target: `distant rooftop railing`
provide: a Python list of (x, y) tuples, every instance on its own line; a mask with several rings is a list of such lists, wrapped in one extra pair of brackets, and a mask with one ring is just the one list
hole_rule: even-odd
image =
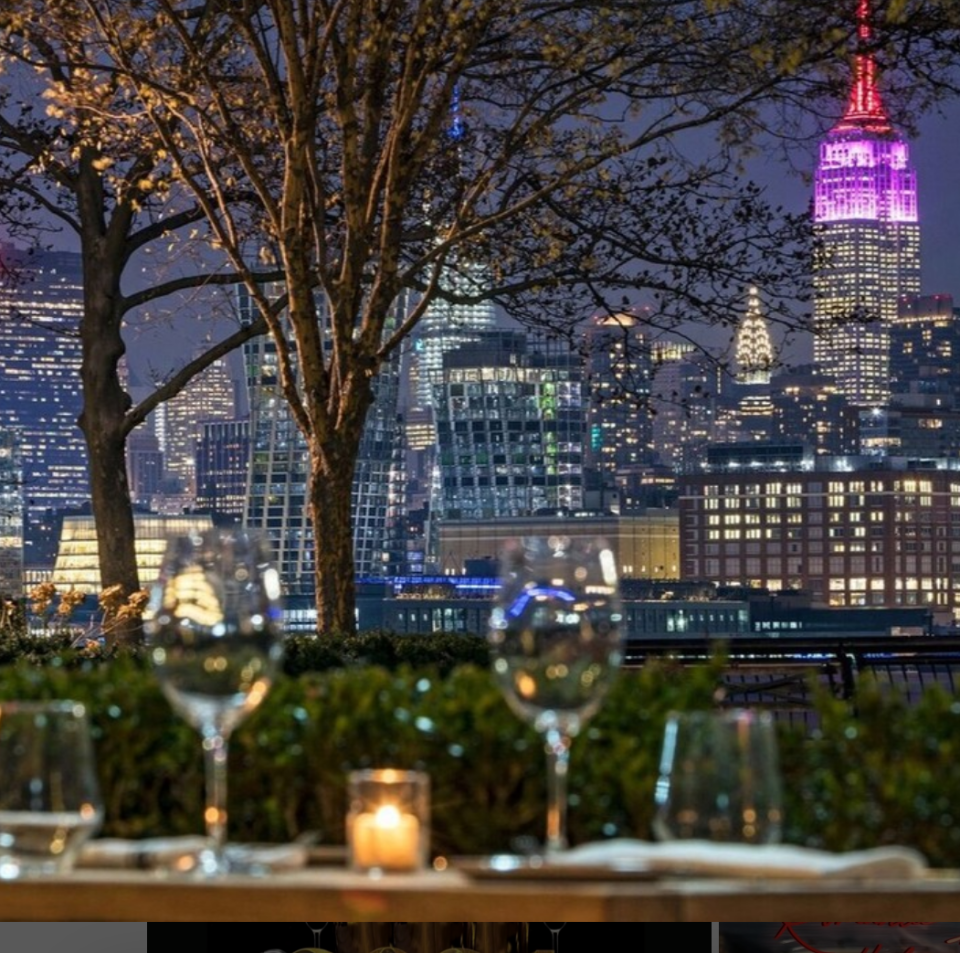
[(954, 695), (960, 686), (960, 633), (907, 636), (861, 636), (845, 633), (842, 637), (830, 636), (785, 637), (781, 638), (738, 636), (725, 643), (717, 639), (683, 638), (634, 640), (628, 643), (624, 664), (637, 668), (649, 658), (667, 656), (682, 664), (703, 664), (723, 646), (728, 660), (723, 679), (725, 706), (766, 707), (785, 720), (808, 723), (812, 704), (812, 684), (818, 684), (839, 699), (855, 700), (859, 680), (867, 673), (880, 683), (898, 687), (908, 702), (915, 702), (923, 692), (935, 684)]

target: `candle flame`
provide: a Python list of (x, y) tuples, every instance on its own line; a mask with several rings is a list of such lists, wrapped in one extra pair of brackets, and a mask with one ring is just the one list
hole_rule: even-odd
[(392, 828), (399, 826), (400, 820), (400, 813), (397, 807), (393, 805), (384, 805), (377, 809), (375, 817), (377, 827)]

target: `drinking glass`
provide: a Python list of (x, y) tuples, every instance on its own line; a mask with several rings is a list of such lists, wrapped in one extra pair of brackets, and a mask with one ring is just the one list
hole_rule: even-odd
[(328, 925), (328, 922), (321, 923), (311, 922), (306, 922), (306, 924), (312, 931), (314, 935), (314, 949), (319, 950), (321, 949), (321, 937), (323, 930)]
[(666, 725), (655, 797), (654, 833), (661, 840), (696, 838), (716, 841), (750, 843), (774, 843), (779, 841), (782, 827), (782, 801), (774, 721), (770, 713), (746, 710), (729, 710), (720, 712), (695, 712), (669, 715)]
[(267, 545), (261, 537), (239, 530), (217, 529), (171, 539), (152, 593), (146, 618), (150, 657), (163, 691), (175, 710), (201, 733), (206, 777), (205, 821), (209, 844), (198, 859), (198, 874), (215, 875), (228, 870), (224, 849), (227, 825), (226, 774), (229, 735), (237, 724), (261, 703), (273, 679), (281, 651), (280, 634), (279, 581), (276, 571), (269, 566)]
[(82, 845), (101, 825), (103, 811), (93, 760), (93, 754), (85, 706), (73, 701), (29, 702), (0, 702), (0, 879), (61, 872), (71, 868)]
[(566, 848), (566, 781), (571, 740), (598, 709), (621, 661), (621, 611), (614, 555), (605, 542), (556, 536), (548, 538), (528, 538), (508, 545), (503, 556), (501, 584), (490, 619), (489, 632), (494, 675), (511, 708), (544, 736), (548, 767), (547, 853)]
[(544, 924), (551, 932), (553, 944), (553, 953), (558, 953), (558, 935), (560, 931), (566, 924), (564, 923), (548, 923), (544, 922)]

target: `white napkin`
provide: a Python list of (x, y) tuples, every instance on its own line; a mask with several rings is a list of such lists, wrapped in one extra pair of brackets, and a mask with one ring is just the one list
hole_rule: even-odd
[(791, 845), (751, 845), (693, 840), (656, 843), (625, 839), (615, 839), (582, 845), (551, 858), (549, 863), (560, 865), (601, 865), (616, 868), (645, 868), (658, 873), (677, 873), (731, 877), (798, 878), (918, 879), (926, 875), (927, 865), (924, 856), (911, 848), (894, 846), (844, 853), (835, 853)]

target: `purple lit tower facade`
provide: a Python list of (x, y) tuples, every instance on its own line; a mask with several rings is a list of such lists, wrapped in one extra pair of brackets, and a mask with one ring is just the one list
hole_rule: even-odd
[(845, 114), (820, 144), (820, 160), (816, 171), (814, 219), (819, 245), (814, 271), (814, 357), (816, 366), (836, 379), (839, 392), (853, 405), (874, 406), (887, 403), (890, 385), (889, 327), (896, 321), (899, 296), (920, 290), (920, 263), (916, 173), (909, 163), (909, 146), (893, 127), (880, 99), (874, 58), (869, 49), (868, 0), (859, 0), (859, 48), (855, 58), (853, 86)]

